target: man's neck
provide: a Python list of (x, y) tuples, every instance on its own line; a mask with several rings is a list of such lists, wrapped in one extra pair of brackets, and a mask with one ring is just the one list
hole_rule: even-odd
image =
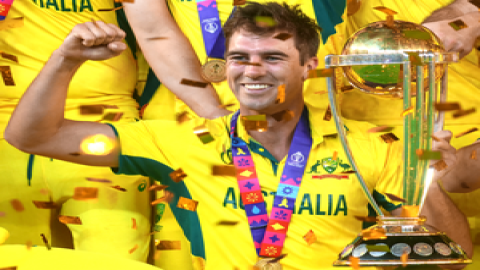
[[(279, 121), (278, 117), (273, 114), (274, 116), (267, 114), (266, 115), (268, 126), (267, 131), (262, 132), (249, 130), (248, 133), (251, 137), (261, 144), (271, 154), (280, 162), (288, 153), (296, 126), (301, 116), (304, 107), (303, 103), (296, 106), (285, 109), (293, 113), (293, 117), (287, 121), (288, 117), (284, 117)], [(241, 115), (265, 114), (265, 113), (254, 112), (241, 109)], [(279, 111), (277, 115), (283, 111)]]

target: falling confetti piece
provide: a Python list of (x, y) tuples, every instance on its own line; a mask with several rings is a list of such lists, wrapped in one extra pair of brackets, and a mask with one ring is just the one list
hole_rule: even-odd
[(364, 241), (373, 240), (385, 239), (387, 238), (385, 229), (380, 227), (373, 227), (375, 228), (370, 228), (362, 231), (362, 236)]
[(103, 9), (98, 9), (98, 12), (102, 12), (115, 11), (122, 9), (124, 7), (123, 5), (115, 8)]
[(454, 30), (458, 31), (465, 28), (469, 28), (468, 27), (464, 21), (460, 19), (453, 21), (447, 24), (450, 25)]
[(180, 196), (177, 204), (177, 208), (179, 208), (195, 212), (198, 204), (198, 201), (197, 201), (183, 197)]
[(235, 166), (221, 165), (219, 166), (213, 166), (212, 169), (212, 175), (217, 176), (236, 176), (236, 172), (237, 173)]
[(36, 207), (36, 208), (41, 209), (56, 209), (57, 207), (57, 206), (54, 202), (50, 201), (32, 201)]
[(286, 122), (292, 120), (294, 116), (294, 112), (289, 110), (285, 110), (271, 115), (277, 122), (285, 121)]
[(310, 79), (314, 78), (327, 77), (332, 77), (334, 72), (333, 68), (329, 68), (327, 69), (319, 69), (309, 70), (308, 77), (306, 77)]
[(220, 221), (215, 224), (218, 226), (234, 226), (238, 224), (240, 222), (236, 221)]
[(2, 78), (4, 82), (5, 86), (15, 86), (15, 83), (12, 76), (11, 70), (9, 66), (0, 66), (0, 70)]
[(0, 21), (0, 31), (9, 29), (14, 28), (24, 27), (24, 18), (22, 17), (18, 17), (16, 18), (10, 19), (6, 19), (2, 21)]
[(180, 250), (181, 248), (181, 242), (179, 241), (170, 241), (162, 240), (162, 242), (161, 240), (157, 246), (157, 250)]
[(136, 220), (135, 218), (132, 218), (132, 229), (136, 230), (137, 229), (137, 225)]
[(153, 201), (151, 203), (152, 206), (155, 205), (159, 204), (164, 202), (169, 203), (173, 200), (174, 194), (168, 191), (164, 191), (164, 195), (163, 197)]
[(338, 152), (336, 151), (333, 152), (332, 160), (337, 160), (338, 156)]
[(384, 194), (390, 199), (390, 200), (400, 202), (406, 203), (406, 200), (393, 194), (387, 193)]
[(432, 134), (431, 137), (434, 141), (439, 142), (441, 141), (441, 139)]
[(395, 11), (386, 7), (382, 6), (376, 6), (378, 7), (374, 7), (374, 9), (382, 12), (388, 15), (396, 15), (398, 12)]
[(399, 140), (398, 137), (397, 137), (392, 133), (388, 133), (384, 134), (380, 136), (384, 141), (386, 143), (392, 143)]
[(266, 131), (268, 128), (268, 123), (266, 120), (266, 115), (249, 115), (247, 116), (243, 116), (242, 115), (241, 120), (246, 130), (252, 130), (262, 132)]
[(412, 114), (414, 110), (413, 106), (410, 107), (402, 112), (401, 116), (403, 117), (407, 115)]
[(474, 133), (472, 132), (478, 131), (478, 128), (474, 127), (475, 128), (471, 128), (467, 130), (456, 135), (455, 134), (455, 138), (459, 138), (464, 136), (470, 133)]
[(313, 230), (309, 230), (311, 231), (308, 231), (306, 235), (303, 236), (303, 239), (308, 243), (306, 244), (310, 245), (315, 242), (317, 241), (316, 235), (314, 234)]
[(281, 255), (269, 261), (268, 260), (268, 264), (271, 264), (276, 263), (281, 260), (285, 258), (287, 255), (288, 254), (281, 254)]
[(419, 206), (417, 205), (405, 205), (401, 207), (401, 211), (402, 209), (400, 216), (403, 217), (417, 217), (419, 213)]
[(354, 87), (350, 85), (346, 86), (341, 87), (340, 91), (344, 93), (349, 92), (354, 90)]
[(20, 200), (16, 199), (14, 199), (10, 201), (11, 204), (14, 210), (16, 210), (18, 212), (24, 211), (24, 207)]
[(212, 135), (210, 133), (208, 129), (205, 125), (202, 125), (194, 128), (194, 132), (197, 136), (202, 142), (204, 144), (210, 143), (210, 142), (214, 141), (214, 139)]
[(11, 266), (13, 267), (0, 268), (0, 270), (17, 270), (17, 266)]
[(118, 185), (114, 186), (110, 186), (113, 188), (120, 191), (124, 192), (128, 191), (126, 189), (121, 187)]
[(286, 86), (283, 84), (278, 87), (277, 96), (275, 103), (278, 104), (280, 104), (284, 102), (285, 100), (286, 95), (285, 92)]
[(136, 250), (138, 249), (138, 244), (134, 244), (136, 245), (131, 249), (129, 250), (129, 254), (131, 254)]
[(39, 235), (41, 236), (41, 238), (48, 250), (51, 250), (51, 247), (45, 235), (43, 233)]
[(189, 112), (186, 111), (182, 112), (176, 115), (176, 120), (178, 124), (182, 124), (183, 123), (190, 120), (190, 116), (189, 118), (188, 113)]
[(442, 158), (442, 153), (439, 151), (432, 151), (421, 149), (416, 149), (416, 154), (420, 160), (441, 160)]
[(434, 165), (433, 163), (433, 167), (434, 167), (436, 171), (441, 171), (448, 167), (448, 166), (445, 162), (444, 160), (440, 160), (440, 161), (435, 163)]
[(32, 241), (27, 241), (26, 244), (27, 250), (31, 250), (31, 249), (33, 245)]
[(169, 175), (172, 180), (177, 183), (181, 181), (186, 177), (187, 177), (186, 173), (180, 168), (170, 173)]
[(275, 36), (274, 37), (275, 39), (279, 39), (283, 41), (284, 41), (292, 37), (292, 35), (288, 33), (280, 33)]
[(103, 114), (104, 110), (104, 106), (102, 105), (82, 105), (78, 108), (80, 109), (80, 114), (83, 115), (99, 115)]
[(386, 23), (384, 24), (388, 27), (392, 27), (390, 28), (394, 27), (394, 16), (392, 15), (387, 15), (386, 19)]
[(460, 110), (452, 114), (453, 119), (454, 118), (457, 118), (465, 116), (476, 112), (476, 109), (474, 108), (470, 108), (472, 109), (464, 110)]
[(435, 103), (435, 109), (438, 111), (452, 111), (461, 110), (461, 107), (459, 103), (457, 102), (445, 102), (443, 103)]
[(349, 259), (350, 263), (350, 265), (354, 270), (358, 270), (360, 269), (359, 264), (359, 260), (361, 259), (352, 256), (351, 255)]
[(349, 171), (344, 171), (340, 173), (342, 174), (353, 174), (357, 172), (353, 170), (347, 170)]
[(119, 112), (113, 113), (115, 112), (111, 112), (104, 115), (101, 121), (106, 121), (115, 122), (120, 120), (124, 113), (123, 112)]
[(258, 27), (265, 27), (263, 28), (273, 27), (276, 25), (275, 21), (272, 17), (266, 16), (256, 16), (255, 18), (255, 22)]
[(59, 221), (62, 223), (67, 224), (71, 224), (82, 225), (82, 223), (80, 217), (75, 216), (71, 216), (59, 215)]
[(477, 160), (477, 154), (476, 150), (473, 150), (470, 156), (470, 159), (475, 160)]
[(408, 254), (405, 250), (401, 256), (401, 258), (402, 266), (405, 267), (407, 266), (408, 258)]
[(376, 217), (368, 216), (354, 216), (355, 218), (356, 219), (363, 222), (377, 222), (377, 218)]
[(155, 184), (153, 185), (152, 185), (147, 189), (150, 191), (158, 191), (166, 189), (169, 186), (165, 185), (161, 185)]
[(239, 6), (244, 5), (246, 4), (246, 0), (234, 0), (233, 3), (234, 6)]
[(89, 181), (93, 182), (106, 183), (112, 183), (112, 181), (107, 179), (103, 179), (95, 178), (87, 177), (86, 180)]
[(2, 58), (10, 60), (15, 62), (18, 63), (18, 58), (15, 56), (4, 52), (0, 52), (0, 54)]
[(329, 92), (327, 90), (323, 90), (323, 91), (314, 92), (314, 94), (326, 94)]
[(390, 250), (388, 246), (384, 245), (366, 245), (367, 250), (371, 252), (389, 252)]
[(332, 114), (331, 109), (329, 104), (328, 106), (325, 113), (323, 120), (326, 121), (330, 121), (332, 117)]
[(75, 200), (86, 200), (97, 199), (98, 197), (98, 188), (92, 187), (76, 187), (74, 191), (74, 194), (72, 198)]
[(374, 127), (369, 129), (367, 132), (371, 133), (386, 132), (391, 132), (394, 128), (395, 127), (383, 126), (377, 126), (379, 127)]
[(423, 65), (423, 62), (418, 52), (411, 52), (405, 51), (409, 56), (409, 61), (410, 61), (412, 66), (418, 66)]
[(208, 86), (208, 83), (204, 82), (193, 81), (191, 80), (186, 79), (182, 79), (180, 83), (181, 84), (190, 86), (195, 87), (204, 88)]

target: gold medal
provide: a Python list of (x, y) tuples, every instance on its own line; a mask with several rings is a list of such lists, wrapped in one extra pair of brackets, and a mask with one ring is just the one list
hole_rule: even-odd
[(226, 65), (224, 61), (218, 60), (210, 60), (205, 63), (202, 67), (202, 77), (209, 82), (214, 82), (216, 83), (224, 81), (226, 78)]
[(255, 265), (259, 270), (282, 270), (283, 268), (280, 262), (270, 262), (274, 259), (272, 258), (262, 258), (264, 259), (260, 259)]

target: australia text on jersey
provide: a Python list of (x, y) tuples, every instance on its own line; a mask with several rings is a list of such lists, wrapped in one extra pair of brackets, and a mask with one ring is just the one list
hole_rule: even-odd
[(92, 11), (93, 13), (93, 8), (91, 3), (90, 0), (32, 0), (35, 4), (41, 8), (50, 9), (55, 9), (56, 11), (69, 12), (75, 12)]

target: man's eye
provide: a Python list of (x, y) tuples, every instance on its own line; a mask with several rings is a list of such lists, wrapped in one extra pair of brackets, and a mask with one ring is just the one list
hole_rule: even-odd
[(245, 61), (246, 59), (246, 57), (242, 56), (233, 56), (229, 59), (236, 61)]
[(280, 60), (280, 58), (272, 56), (270, 56), (266, 57), (266, 60), (269, 61), (275, 61)]

